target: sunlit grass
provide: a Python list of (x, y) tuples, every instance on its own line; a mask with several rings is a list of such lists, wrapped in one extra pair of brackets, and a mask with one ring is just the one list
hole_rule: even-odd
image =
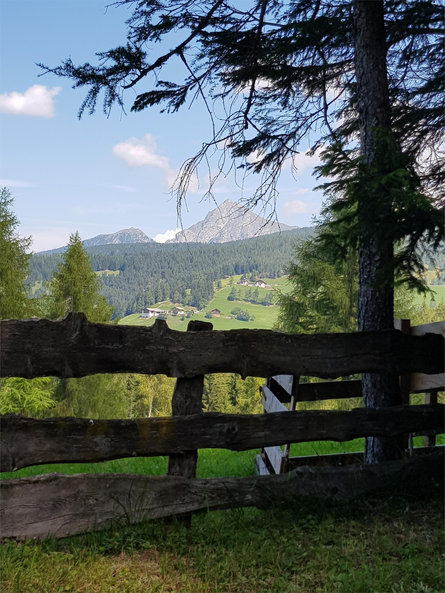
[[(20, 543), (5, 541), (0, 550), (0, 590), (4, 593), (60, 593), (64, 592), (89, 593), (168, 593), (418, 593), (441, 593), (443, 589), (443, 492), (434, 486), (427, 498), (379, 498), (342, 505), (296, 500), (294, 505), (281, 509), (271, 504), (267, 510), (243, 509), (196, 514), (188, 531), (180, 522), (154, 521), (56, 540)], [(207, 458), (227, 474), (233, 470), (224, 463), (225, 451)]]

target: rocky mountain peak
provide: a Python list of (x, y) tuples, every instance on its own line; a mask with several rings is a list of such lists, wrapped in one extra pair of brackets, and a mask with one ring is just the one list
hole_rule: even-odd
[(179, 232), (171, 242), (190, 242), (213, 243), (221, 243), (239, 240), (288, 230), (295, 228), (284, 224), (279, 224), (275, 221), (269, 221), (246, 209), (241, 205), (227, 199), (209, 212), (203, 220), (198, 222), (187, 229)]

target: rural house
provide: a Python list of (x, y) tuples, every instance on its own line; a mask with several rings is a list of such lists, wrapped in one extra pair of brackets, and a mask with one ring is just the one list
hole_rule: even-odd
[(161, 315), (166, 313), (166, 311), (160, 309), (154, 308), (143, 308), (140, 317), (141, 319), (145, 319), (153, 317), (158, 317)]

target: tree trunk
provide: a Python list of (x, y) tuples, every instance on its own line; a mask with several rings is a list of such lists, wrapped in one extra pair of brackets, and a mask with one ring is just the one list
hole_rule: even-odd
[[(385, 190), (383, 183), (377, 183), (388, 171), (390, 159), (388, 153), (391, 135), (390, 110), (386, 64), (386, 52), (383, 1), (354, 0), (354, 26), (355, 64), (357, 83), (357, 105), (359, 117), (361, 153), (366, 172), (358, 199), (358, 213), (360, 233), (359, 254), (358, 327), (360, 331), (387, 329), (393, 327), (393, 241), (388, 223), (392, 208), (390, 192)], [(397, 377), (389, 374), (363, 374), (363, 394), (365, 407), (396, 405), (399, 401)], [(372, 463), (395, 458), (401, 454), (396, 440), (373, 437), (366, 440), (365, 453), (365, 462)]]

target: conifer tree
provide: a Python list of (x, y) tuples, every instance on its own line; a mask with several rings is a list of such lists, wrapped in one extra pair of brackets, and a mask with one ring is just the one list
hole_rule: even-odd
[(52, 317), (62, 318), (69, 312), (83, 312), (91, 322), (105, 322), (110, 320), (112, 313), (112, 309), (105, 299), (99, 292), (99, 283), (96, 275), (92, 270), (89, 257), (83, 246), (78, 233), (76, 232), (70, 236), (68, 247), (62, 257), (62, 261), (54, 274), (49, 287), (53, 298)]
[(351, 252), (346, 260), (340, 262), (335, 260), (330, 252), (325, 249), (315, 240), (300, 243), (295, 249), (294, 256), (288, 270), (288, 276), (292, 289), (289, 293), (278, 292), (278, 303), (280, 310), (277, 324), (280, 330), (298, 333), (335, 332), (349, 332), (354, 330), (356, 326), (357, 302), (357, 267), (355, 254)]
[[(241, 3), (228, 0), (121, 0), (116, 3), (133, 7), (126, 44), (99, 54), (100, 65), (75, 66), (70, 59), (50, 72), (72, 78), (77, 86), (90, 87), (80, 111), (94, 111), (100, 92), (105, 90), (104, 109), (107, 113), (115, 102), (124, 107), (124, 90), (136, 90), (132, 110), (137, 111), (160, 104), (172, 112), (199, 96), (210, 113), (219, 100), (226, 114), (219, 126), (214, 120), (213, 135), (184, 166), (177, 190), (180, 204), (200, 163), (227, 146), (236, 165), (261, 176), (257, 191), (247, 199), (250, 206), (264, 200), (274, 203), (277, 196), (276, 183), (283, 165), (299, 151), (302, 140), (313, 136), (312, 148), (329, 147), (325, 172), (348, 182), (345, 188), (352, 240), (358, 245), (359, 263), (358, 317), (360, 330), (392, 328), (394, 272), (402, 268), (411, 278), (420, 261), (415, 247), (426, 237), (436, 245), (443, 234), (443, 219), (433, 201), (440, 199), (445, 172), (438, 150), (443, 140), (443, 75), (442, 8), (439, 0), (353, 0), (314, 1), (252, 0)], [(364, 377), (365, 404), (373, 407), (394, 402), (394, 380), (389, 377)], [(396, 453), (376, 438), (367, 458), (368, 462), (391, 457)], [(185, 69), (183, 79), (164, 80), (159, 73), (176, 60)], [(155, 45), (167, 40), (169, 49), (152, 57)], [(394, 253), (394, 243), (406, 241), (397, 257)], [(333, 207), (345, 196), (333, 196)], [(340, 202), (341, 221), (346, 217)]]
[(28, 274), (30, 238), (22, 238), (18, 236), (17, 231), (18, 221), (11, 209), (13, 198), (10, 191), (4, 186), (0, 191), (0, 319), (26, 317), (29, 311), (29, 302), (26, 295), (25, 282)]

